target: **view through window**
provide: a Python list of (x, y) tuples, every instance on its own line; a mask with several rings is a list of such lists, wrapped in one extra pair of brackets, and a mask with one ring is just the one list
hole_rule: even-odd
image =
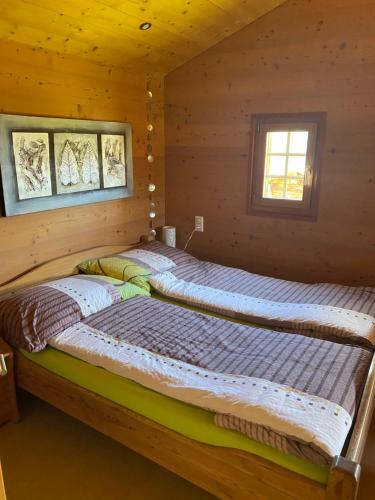
[(318, 179), (318, 167), (323, 134), (325, 123), (325, 113), (297, 113), (295, 114), (259, 115), (253, 116), (253, 137), (250, 176), (250, 185), (249, 208), (250, 213), (281, 214), (303, 217), (315, 217), (317, 211)]
[(304, 184), (306, 165), (306, 157), (309, 131), (283, 131), (281, 132), (267, 132), (264, 172), (263, 198), (269, 198), (299, 200), (303, 199)]

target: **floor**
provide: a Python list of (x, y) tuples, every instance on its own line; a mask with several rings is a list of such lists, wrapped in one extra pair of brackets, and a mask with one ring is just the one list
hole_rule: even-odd
[(8, 500), (158, 500), (172, 499), (191, 500), (210, 500), (214, 498), (180, 478), (76, 420), (39, 400), (23, 393), (20, 402), (22, 421), (18, 424), (7, 424), (0, 428), (0, 454)]
[[(7, 492), (8, 500), (144, 500), (189, 500), (212, 500), (213, 497), (180, 478), (59, 411), (37, 399), (22, 392), (20, 399), (21, 410), (23, 418), (20, 424), (8, 424), (0, 428), (0, 452)], [(375, 484), (375, 418), (365, 455), (359, 496), (359, 500), (369, 500), (374, 498)]]

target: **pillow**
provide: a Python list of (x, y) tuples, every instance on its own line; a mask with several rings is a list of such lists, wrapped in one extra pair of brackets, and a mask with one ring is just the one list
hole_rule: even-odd
[(106, 281), (114, 286), (118, 288), (121, 298), (124, 301), (139, 295), (145, 296), (149, 297), (151, 295), (149, 291), (130, 282), (125, 282), (109, 276), (98, 275), (94, 276), (86, 275), (82, 275), (82, 277), (92, 279), (96, 278), (100, 280)]
[(181, 266), (187, 264), (195, 264), (200, 261), (194, 257), (190, 254), (183, 250), (173, 247), (168, 246), (156, 240), (151, 242), (144, 245), (141, 249), (150, 252), (163, 256), (167, 258), (171, 261), (177, 266)]
[(15, 347), (24, 349), (30, 352), (36, 352), (45, 348), (49, 339), (86, 317), (132, 296), (148, 294), (133, 285), (117, 281), (107, 277), (78, 275), (48, 282), (19, 291), (6, 297), (0, 301), (0, 335), (4, 337), (7, 342)]
[(162, 244), (156, 240), (141, 247), (124, 252), (113, 256), (90, 260), (84, 262), (79, 265), (79, 269), (85, 273), (111, 276), (121, 280), (128, 281), (150, 291), (149, 278), (154, 274), (170, 270), (175, 267), (188, 264), (197, 264), (198, 260), (184, 251)]
[(130, 259), (125, 257), (125, 254), (120, 254), (114, 256), (88, 260), (82, 263), (78, 267), (84, 274), (109, 276), (129, 283), (150, 292), (150, 287), (148, 280), (152, 273), (151, 269), (140, 265), (135, 259)]

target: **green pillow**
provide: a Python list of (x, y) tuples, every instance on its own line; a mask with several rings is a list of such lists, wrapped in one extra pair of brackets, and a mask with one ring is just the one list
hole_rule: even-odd
[(124, 282), (108, 276), (96, 275), (95, 276), (96, 279), (100, 279), (109, 283), (119, 288), (120, 295), (124, 301), (139, 295), (146, 296), (151, 296), (150, 292), (129, 282)]
[(106, 257), (98, 259), (93, 259), (85, 261), (78, 266), (81, 271), (86, 274), (108, 276), (122, 281), (123, 282), (128, 282), (138, 287), (150, 292), (151, 288), (148, 279), (151, 275), (151, 271), (138, 265), (134, 261), (119, 257), (114, 256), (112, 257)]

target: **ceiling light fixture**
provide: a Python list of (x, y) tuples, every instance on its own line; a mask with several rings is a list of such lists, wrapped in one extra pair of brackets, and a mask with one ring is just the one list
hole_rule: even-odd
[(149, 22), (144, 22), (146, 23), (142, 23), (139, 27), (140, 30), (147, 30), (151, 28), (152, 26), (153, 25)]

